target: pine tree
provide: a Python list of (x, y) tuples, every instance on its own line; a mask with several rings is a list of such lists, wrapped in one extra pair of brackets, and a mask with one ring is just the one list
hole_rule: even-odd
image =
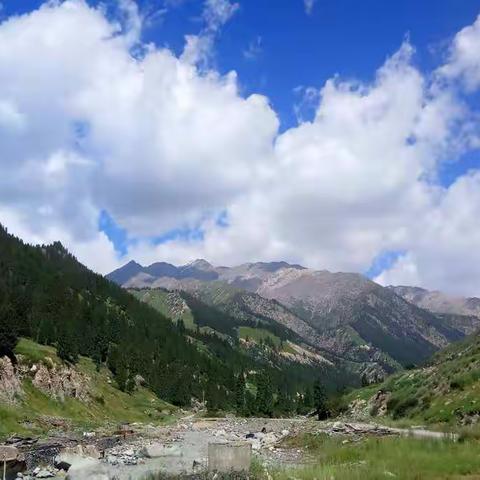
[(14, 349), (17, 343), (18, 339), (13, 318), (13, 310), (5, 300), (0, 303), (0, 357), (6, 355), (12, 358)]
[(319, 420), (323, 420), (328, 417), (328, 412), (326, 402), (326, 395), (324, 387), (321, 379), (317, 379), (314, 384), (313, 397), (315, 412)]
[(245, 382), (244, 373), (240, 372), (236, 380), (235, 385), (235, 404), (237, 415), (240, 415), (244, 414), (245, 406)]
[(250, 391), (246, 390), (245, 399), (245, 416), (254, 416), (258, 414), (258, 410), (257, 405), (256, 398)]
[(266, 370), (260, 374), (257, 384), (257, 404), (259, 413), (265, 416), (272, 416), (273, 412), (273, 390), (271, 378), (268, 372)]
[(213, 380), (209, 379), (206, 386), (205, 398), (207, 406), (207, 411), (210, 415), (214, 415), (218, 412), (219, 406), (219, 393), (217, 384)]

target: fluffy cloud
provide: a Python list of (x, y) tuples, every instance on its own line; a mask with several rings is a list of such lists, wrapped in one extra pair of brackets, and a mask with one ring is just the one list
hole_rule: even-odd
[(455, 37), (451, 45), (448, 62), (438, 70), (439, 74), (447, 78), (456, 80), (460, 78), (468, 89), (472, 91), (476, 89), (480, 84), (480, 64), (479, 60), (480, 42), (480, 15), (473, 25), (468, 26), (461, 30)]
[[(264, 164), (271, 162), (271, 145), (277, 130), (278, 121), (266, 98), (255, 94), (244, 100), (238, 93), (235, 73), (221, 76), (212, 71), (200, 75), (194, 65), (176, 58), (170, 50), (149, 47), (140, 60), (129, 53), (138, 35), (138, 13), (131, 3), (123, 1), (125, 20), (121, 25), (107, 21), (101, 10), (91, 8), (81, 0), (73, 0), (58, 4), (47, 4), (31, 14), (9, 20), (0, 25), (0, 142), (2, 146), (2, 170), (9, 173), (0, 179), (0, 204), (15, 209), (24, 223), (36, 235), (46, 234), (50, 224), (61, 225), (71, 237), (87, 241), (98, 236), (97, 226), (99, 211), (104, 207), (133, 235), (154, 235), (183, 223), (195, 222), (207, 212), (220, 210), (234, 198), (249, 189), (252, 179), (260, 175)], [(227, 19), (228, 13), (220, 9), (217, 20), (211, 11), (208, 18), (216, 26)]]
[(422, 218), (422, 222), (417, 222), (414, 226), (411, 238), (411, 247), (406, 255), (402, 256), (391, 269), (382, 273), (376, 280), (383, 284), (422, 285), (462, 295), (478, 296), (480, 292), (479, 284), (480, 246), (480, 230), (477, 219), (480, 218), (480, 172), (476, 171), (461, 177), (444, 193), (437, 205)]
[(211, 222), (204, 224), (204, 236), (200, 239), (176, 239), (160, 245), (138, 244), (131, 254), (146, 263), (159, 258), (168, 258), (177, 263), (187, 258), (206, 257), (218, 263), (233, 263), (248, 260), (270, 260), (285, 258), (319, 268), (365, 271), (378, 253), (399, 250), (408, 252), (391, 268), (376, 279), (382, 283), (406, 283), (478, 295), (479, 263), (470, 261), (480, 230), (477, 220), (480, 204), (477, 173), (462, 176), (447, 189), (435, 182), (439, 165), (464, 151), (467, 133), (463, 127), (470, 124), (470, 112), (451, 90), (441, 88), (436, 79), (430, 81), (412, 65), (413, 48), (407, 43), (379, 69), (373, 84), (366, 84), (329, 80), (321, 91), (314, 121), (302, 123), (277, 137), (274, 149), (275, 167), (250, 194), (241, 197), (228, 208), (229, 228)]
[(316, 0), (304, 0), (304, 4), (305, 12), (310, 15), (312, 13), (314, 5)]
[[(31, 242), (61, 239), (85, 262), (104, 273), (130, 257), (145, 263), (161, 259), (181, 263), (201, 256), (221, 265), (246, 261), (287, 259), (320, 269), (365, 271), (380, 252), (403, 251), (407, 253), (377, 279), (384, 283), (408, 283), (479, 295), (480, 262), (475, 257), (479, 239), (480, 173), (467, 173), (447, 188), (438, 184), (438, 169), (478, 143), (477, 123), (462, 98), (462, 85), (469, 91), (479, 86), (480, 50), (471, 47), (477, 43), (478, 21), (455, 36), (447, 62), (429, 77), (412, 64), (413, 48), (407, 42), (379, 68), (372, 83), (346, 82), (334, 77), (315, 90), (315, 117), (279, 134), (278, 120), (267, 99), (261, 95), (241, 96), (235, 72), (223, 76), (207, 65), (213, 41), (222, 25), (233, 16), (239, 5), (225, 0), (206, 0), (204, 14), (205, 27), (198, 36), (187, 37), (184, 53), (178, 58), (169, 50), (141, 44), (141, 19), (134, 3), (124, 0), (120, 18), (109, 22), (102, 11), (77, 0), (45, 5), (30, 14), (10, 19), (0, 24), (0, 135), (2, 176), (0, 180), (0, 221)], [(132, 239), (127, 256), (120, 258), (104, 234), (97, 230), (100, 211), (106, 210)], [(195, 233), (173, 236), (158, 245), (148, 239), (179, 227)]]

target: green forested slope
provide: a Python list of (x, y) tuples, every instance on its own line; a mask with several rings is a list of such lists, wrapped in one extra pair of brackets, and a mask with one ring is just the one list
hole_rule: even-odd
[[(65, 362), (76, 363), (80, 356), (91, 359), (99, 368), (108, 367), (113, 374), (116, 386), (127, 393), (133, 391), (135, 375), (141, 375), (150, 389), (161, 398), (176, 405), (189, 405), (192, 398), (206, 399), (212, 407), (224, 409), (240, 409), (247, 400), (255, 407), (254, 391), (269, 399), (267, 406), (261, 411), (250, 413), (273, 414), (280, 399), (295, 408), (300, 395), (308, 389), (317, 375), (328, 375), (328, 380), (332, 385), (332, 368), (328, 372), (308, 366), (296, 365), (292, 368), (290, 362), (274, 363), (268, 355), (252, 356), (235, 347), (230, 340), (198, 330), (186, 330), (183, 321), (176, 325), (158, 311), (137, 299), (125, 290), (83, 266), (58, 242), (47, 246), (31, 246), (12, 236), (4, 229), (0, 227), (0, 356), (7, 355), (15, 362), (15, 348), (19, 337), (29, 338), (38, 343), (56, 347), (58, 356)], [(202, 310), (202, 314), (221, 325), (222, 313)], [(239, 377), (246, 377), (248, 388), (243, 387)]]

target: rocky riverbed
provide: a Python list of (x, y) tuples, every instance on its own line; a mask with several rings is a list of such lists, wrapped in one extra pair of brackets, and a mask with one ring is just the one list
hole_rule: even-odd
[(81, 440), (69, 437), (50, 439), (50, 443), (16, 440), (11, 442), (13, 448), (17, 448), (25, 470), (17, 475), (10, 473), (10, 479), (59, 478), (67, 477), (72, 480), (139, 480), (150, 474), (161, 473), (174, 475), (199, 473), (207, 469), (208, 445), (212, 443), (230, 443), (247, 442), (251, 444), (252, 452), (264, 465), (285, 466), (301, 465), (313, 461), (302, 448), (285, 448), (283, 439), (307, 432), (343, 436), (357, 439), (363, 436), (414, 435), (440, 438), (442, 434), (420, 430), (403, 430), (371, 424), (346, 422), (319, 422), (308, 418), (287, 419), (233, 418), (216, 419), (196, 418), (190, 415), (169, 426), (159, 426), (132, 424), (122, 433), (108, 436), (86, 431)]

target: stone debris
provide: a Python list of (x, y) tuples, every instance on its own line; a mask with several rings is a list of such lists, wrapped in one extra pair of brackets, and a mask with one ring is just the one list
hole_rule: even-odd
[(418, 438), (439, 439), (437, 440), (447, 439), (455, 441), (458, 439), (458, 435), (452, 433), (431, 431), (420, 428), (394, 428), (376, 424), (337, 422), (332, 423), (328, 423), (320, 429), (320, 431), (330, 435), (348, 435), (356, 438), (360, 438), (364, 436), (409, 436)]
[[(282, 465), (295, 466), (313, 461), (305, 450), (298, 448), (290, 448), (284, 439), (303, 433), (338, 435), (344, 443), (354, 442), (366, 436), (413, 435), (424, 435), (430, 438), (445, 438), (442, 433), (418, 429), (402, 430), (380, 425), (347, 421), (321, 422), (306, 418), (288, 419), (232, 418), (212, 419), (189, 416), (174, 425), (159, 426), (131, 424), (124, 427), (133, 434), (124, 437), (120, 434), (115, 436), (87, 435), (80, 434), (75, 437), (58, 437), (45, 444), (40, 444), (33, 439), (11, 438), (11, 444), (3, 447), (18, 448), (20, 456), (25, 454), (26, 465), (18, 479), (31, 480), (38, 478), (50, 478), (49, 474), (65, 476), (71, 480), (86, 479), (96, 480), (142, 478), (140, 474), (152, 468), (176, 475), (184, 473), (188, 476), (200, 475), (207, 470), (208, 444), (227, 445), (243, 443), (251, 446), (252, 455), (260, 459), (263, 465), (275, 467)], [(44, 470), (46, 476), (38, 476)]]
[(375, 424), (357, 423), (336, 422), (329, 424), (322, 430), (326, 433), (332, 435), (342, 435), (365, 436), (369, 435), (380, 436), (397, 435), (399, 434), (398, 429), (391, 428)]

